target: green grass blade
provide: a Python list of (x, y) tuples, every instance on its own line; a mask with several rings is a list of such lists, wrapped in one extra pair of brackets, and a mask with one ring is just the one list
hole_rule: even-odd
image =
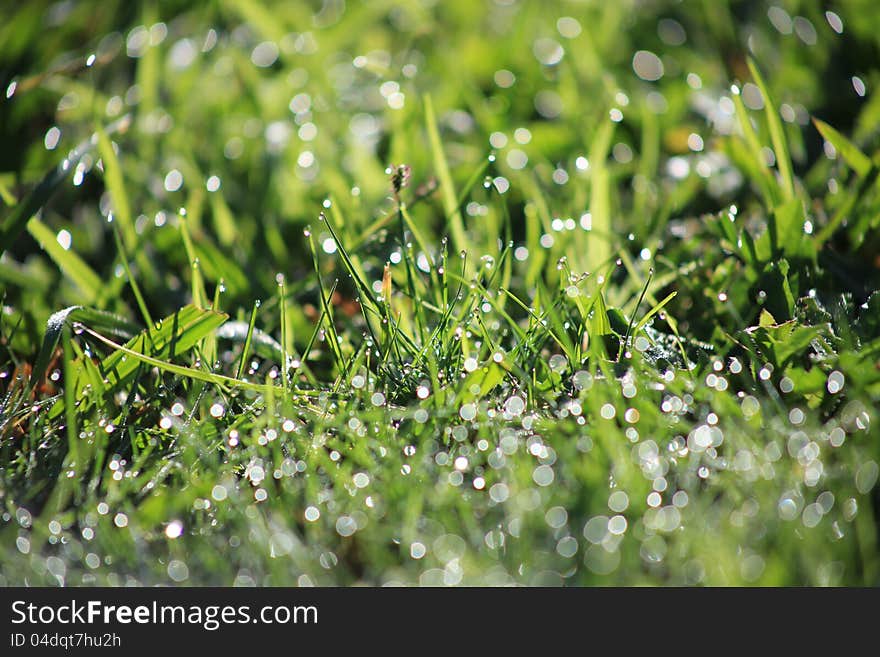
[(783, 199), (789, 200), (795, 197), (795, 190), (792, 169), (791, 158), (779, 113), (760, 72), (753, 59), (749, 57), (748, 66), (750, 71), (763, 96), (765, 113), (767, 118), (769, 130), (777, 165), (782, 181)]
[(609, 120), (602, 123), (594, 137), (589, 152), (589, 158), (591, 171), (590, 186), (591, 193), (590, 202), (590, 211), (592, 226), (587, 242), (586, 263), (578, 263), (583, 271), (594, 271), (609, 259), (611, 252), (611, 180), (606, 162), (616, 125)]
[(200, 261), (194, 247), (190, 233), (186, 214), (182, 213), (179, 216), (179, 228), (181, 237), (190, 266), (191, 280), (191, 292), (193, 303), (200, 308), (207, 308), (209, 304), (201, 271)]
[(284, 277), (280, 275), (277, 279), (278, 287), (279, 318), (280, 328), (280, 343), (282, 350), (281, 366), (283, 387), (285, 391), (290, 389), (289, 374), (289, 357), (290, 337), (288, 333), (287, 302), (286, 298)]
[(634, 336), (648, 324), (654, 316), (662, 310), (671, 300), (677, 296), (677, 291), (673, 291), (665, 297), (658, 303), (652, 307), (636, 325), (631, 334)]
[(74, 252), (66, 249), (59, 243), (54, 232), (37, 218), (33, 216), (27, 224), (28, 231), (60, 269), (77, 287), (83, 293), (85, 302), (89, 304), (93, 303), (100, 298), (102, 289), (102, 281), (93, 270)]
[(450, 235), (454, 248), (459, 251), (467, 249), (469, 244), (467, 239), (454, 185), (440, 137), (432, 101), (430, 96), (424, 96), (424, 104), (426, 125), (434, 164), (440, 184), (444, 209), (449, 225)]
[(854, 144), (829, 124), (813, 116), (812, 121), (824, 139), (830, 143), (840, 155), (850, 168), (854, 170), (860, 178), (868, 175), (872, 165), (871, 159), (866, 155)]
[[(171, 358), (186, 352), (196, 346), (206, 337), (212, 334), (227, 318), (227, 314), (198, 308), (193, 305), (189, 305), (161, 321), (148, 334), (145, 330), (126, 344), (126, 349), (133, 350), (140, 348), (143, 352), (143, 340), (149, 336), (151, 352), (150, 356), (156, 359)], [(101, 362), (101, 369), (107, 377), (111, 375), (117, 385), (125, 382), (134, 374), (138, 366), (137, 362), (123, 357), (126, 352), (116, 351)]]
[[(250, 389), (259, 392), (265, 392), (266, 386), (261, 384), (257, 384), (193, 368), (178, 365), (147, 355), (136, 349), (117, 343), (89, 328), (85, 328), (85, 332), (104, 344), (116, 350), (114, 355), (129, 356), (133, 362), (141, 363), (157, 368), (162, 371), (192, 379), (209, 383), (222, 387)], [(145, 335), (138, 339), (143, 347)]]
[(46, 375), (49, 363), (61, 337), (63, 329), (75, 322), (85, 323), (105, 329), (109, 329), (124, 337), (129, 337), (138, 329), (125, 319), (107, 312), (81, 306), (73, 306), (55, 313), (49, 318), (41, 347), (33, 368), (28, 388), (31, 391)]
[(139, 285), (136, 280), (130, 268), (128, 251), (125, 247), (118, 227), (115, 222), (111, 222), (114, 240), (130, 286), (135, 297), (139, 309), (147, 327), (152, 327), (154, 323)]
[(240, 237), (240, 232), (232, 213), (221, 191), (219, 189), (210, 196), (211, 214), (216, 232), (220, 242), (225, 247), (232, 247)]
[[(260, 306), (260, 300), (254, 302), (247, 328), (246, 335), (236, 374), (236, 379), (241, 379), (244, 373), (254, 333), (257, 313)], [(283, 354), (283, 347), (281, 353), (282, 359), (281, 361), (284, 365)]]
[(741, 98), (739, 90), (732, 95), (739, 126), (749, 154), (748, 163), (749, 167), (754, 170), (757, 177), (755, 181), (765, 198), (765, 205), (769, 208), (774, 207), (778, 200), (778, 187), (769, 168), (766, 163), (760, 140), (751, 122), (750, 116)]
[(105, 185), (112, 201), (114, 217), (119, 223), (120, 229), (125, 246), (130, 250), (134, 248), (137, 242), (137, 234), (135, 229), (128, 197), (122, 175), (121, 167), (113, 145), (104, 130), (98, 128), (96, 132), (98, 139), (98, 151), (102, 159)]

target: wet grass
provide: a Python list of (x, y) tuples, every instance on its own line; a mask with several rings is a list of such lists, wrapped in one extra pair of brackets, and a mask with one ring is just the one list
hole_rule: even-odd
[(0, 582), (5, 584), (472, 585), (873, 585), (880, 584), (877, 404), (880, 393), (880, 303), (877, 252), (878, 95), (878, 11), (856, 1), (829, 12), (818, 3), (322, 3), (267, 3), (227, 0), (193, 7), (161, 3), (28, 3), (0, 28), (2, 168), (0, 364)]

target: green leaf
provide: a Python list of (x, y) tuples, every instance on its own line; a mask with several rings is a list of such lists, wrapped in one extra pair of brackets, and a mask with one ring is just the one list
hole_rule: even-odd
[(105, 185), (112, 201), (115, 218), (118, 222), (125, 245), (129, 250), (133, 249), (137, 241), (137, 236), (132, 217), (130, 206), (121, 171), (121, 167), (110, 139), (104, 131), (99, 128), (97, 132), (98, 140), (98, 149), (102, 159)]
[(762, 309), (759, 326), (749, 327), (743, 332), (752, 340), (746, 340), (757, 347), (759, 357), (769, 359), (777, 369), (784, 369), (792, 358), (802, 356), (822, 331), (822, 327), (806, 326), (801, 325), (795, 320), (790, 320), (779, 324), (768, 311)]
[(792, 291), (792, 281), (789, 280), (790, 266), (786, 259), (781, 258), (777, 261), (767, 263), (750, 290), (753, 295), (758, 295), (763, 291), (764, 297), (762, 312), (768, 312), (778, 321), (786, 321), (792, 319), (795, 313), (795, 299), (797, 295)]
[(806, 257), (816, 253), (809, 237), (804, 231), (805, 217), (803, 204), (799, 198), (793, 198), (775, 207), (768, 218), (768, 230), (760, 236), (757, 246), (760, 253), (769, 255), (768, 259), (777, 259), (783, 256), (792, 257), (802, 256)]
[[(156, 327), (143, 331), (124, 345), (124, 349), (119, 349), (103, 360), (100, 367), (105, 376), (112, 375), (115, 383), (120, 384), (128, 380), (137, 370), (139, 361), (158, 366), (153, 361), (171, 360), (176, 356), (189, 350), (212, 333), (227, 320), (227, 314), (199, 308), (193, 305), (188, 305), (167, 318), (158, 322)], [(146, 355), (146, 345), (150, 345), (148, 357), (153, 360), (125, 358), (132, 351)]]
[(847, 164), (851, 168), (856, 172), (859, 177), (865, 177), (869, 172), (872, 165), (870, 158), (866, 155), (854, 144), (834, 128), (825, 122), (813, 116), (812, 120), (815, 126), (825, 140), (831, 144)]
[(754, 80), (761, 92), (764, 100), (764, 104), (771, 140), (776, 158), (776, 162), (782, 181), (783, 199), (794, 199), (795, 192), (790, 155), (782, 123), (778, 112), (761, 74), (752, 58), (748, 58), (748, 66)]
[(633, 336), (637, 334), (641, 329), (647, 325), (654, 316), (658, 313), (677, 295), (677, 291), (673, 291), (649, 310), (641, 320), (637, 323), (632, 332)]
[(467, 377), (460, 389), (460, 393), (455, 402), (455, 406), (480, 399), (490, 393), (496, 386), (502, 382), (507, 371), (494, 362), (490, 361), (483, 366), (470, 373)]
[(449, 225), (452, 243), (456, 250), (466, 250), (468, 243), (454, 185), (446, 158), (444, 153), (431, 98), (430, 96), (425, 96), (424, 100), (426, 125), (434, 164), (440, 184), (444, 209)]
[(590, 322), (591, 331), (590, 329), (591, 338), (594, 336), (603, 336), (611, 334), (611, 326), (608, 317), (607, 306), (601, 288), (597, 293), (594, 309)]
[[(261, 392), (265, 392), (266, 386), (236, 379), (229, 377), (175, 364), (147, 355), (136, 348), (118, 344), (90, 329), (85, 329), (88, 333), (108, 346), (117, 350), (113, 355), (122, 358), (127, 358), (126, 362), (131, 364), (131, 374), (142, 363), (166, 372), (193, 379), (225, 387), (236, 387), (249, 389)], [(141, 336), (140, 341), (142, 346), (146, 340)]]
[(75, 321), (104, 329), (108, 329), (123, 337), (128, 337), (138, 329), (124, 318), (107, 312), (81, 306), (72, 306), (55, 313), (49, 318), (43, 341), (32, 371), (28, 389), (32, 390), (35, 386), (45, 375), (54, 351), (61, 337), (63, 328), (71, 326)]
[(732, 98), (735, 106), (735, 111), (745, 144), (747, 148), (748, 154), (736, 159), (738, 163), (744, 165), (751, 173), (754, 181), (760, 189), (764, 197), (766, 207), (771, 208), (776, 204), (778, 188), (771, 172), (765, 161), (761, 143), (750, 120), (749, 115), (739, 94), (733, 94)]
[(34, 216), (27, 224), (28, 231), (67, 277), (77, 286), (84, 296), (86, 303), (93, 303), (99, 298), (102, 288), (102, 281), (92, 269), (74, 252), (66, 249), (58, 242), (55, 232)]
[(589, 160), (591, 166), (590, 197), (590, 212), (592, 225), (587, 242), (587, 259), (584, 269), (592, 272), (611, 258), (611, 179), (606, 162), (614, 133), (615, 124), (607, 120), (598, 130), (590, 147)]
[(759, 317), (759, 327), (771, 327), (777, 325), (777, 321), (769, 311), (766, 308), (761, 310)]

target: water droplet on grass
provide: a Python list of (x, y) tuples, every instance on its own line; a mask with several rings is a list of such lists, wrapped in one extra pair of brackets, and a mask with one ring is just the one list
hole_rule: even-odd
[(559, 555), (565, 558), (570, 558), (574, 557), (578, 549), (578, 542), (574, 537), (568, 536), (560, 539), (557, 543), (556, 550)]
[(842, 372), (834, 370), (828, 377), (826, 387), (830, 394), (837, 394), (843, 389), (845, 382), (845, 378)]
[(165, 533), (166, 537), (170, 539), (177, 539), (182, 535), (183, 531), (183, 524), (179, 521), (176, 520), (171, 522), (166, 526)]
[(852, 84), (854, 89), (859, 97), (864, 97), (866, 94), (866, 87), (865, 83), (861, 78), (857, 76), (852, 76)]
[(164, 188), (169, 192), (177, 192), (182, 186), (184, 181), (182, 173), (178, 169), (173, 169), (167, 173), (164, 180)]
[(608, 503), (608, 508), (617, 513), (621, 513), (627, 509), (629, 505), (629, 498), (625, 491), (615, 491), (609, 496)]
[(539, 486), (545, 487), (551, 485), (555, 477), (553, 469), (548, 465), (539, 465), (534, 470), (532, 474), (533, 481)]
[(875, 485), (880, 475), (880, 467), (875, 461), (871, 460), (860, 466), (856, 474), (855, 479), (856, 487), (861, 494), (866, 494), (870, 492)]
[(587, 370), (579, 370), (572, 376), (572, 382), (575, 388), (582, 391), (590, 390), (593, 385), (593, 376)]
[(167, 569), (168, 574), (171, 579), (176, 582), (182, 582), (189, 578), (189, 571), (187, 565), (183, 562), (179, 560), (173, 560), (169, 562)]
[(489, 494), (491, 499), (497, 503), (502, 503), (508, 499), (509, 495), (509, 487), (503, 483), (496, 483), (490, 487)]
[(568, 522), (568, 513), (562, 506), (554, 506), (545, 513), (545, 522), (552, 528), (557, 529), (562, 527)]
[(626, 532), (628, 525), (626, 518), (621, 515), (616, 515), (608, 520), (608, 530), (611, 535), (621, 535)]
[(512, 416), (517, 416), (521, 415), (525, 408), (525, 402), (520, 396), (513, 396), (508, 398), (504, 407), (505, 412)]
[(554, 354), (549, 361), (549, 365), (551, 370), (557, 373), (564, 373), (568, 365), (568, 359), (564, 355), (558, 354)]
[(844, 27), (843, 22), (839, 15), (832, 11), (826, 11), (825, 14), (826, 19), (831, 28), (838, 34), (842, 34)]
[(600, 545), (592, 545), (588, 549), (584, 557), (584, 562), (588, 569), (592, 572), (599, 575), (608, 575), (615, 571), (620, 563), (621, 558), (618, 550), (609, 551)]
[(352, 516), (344, 515), (339, 517), (336, 523), (336, 530), (342, 537), (348, 537), (354, 534), (358, 528), (357, 523)]

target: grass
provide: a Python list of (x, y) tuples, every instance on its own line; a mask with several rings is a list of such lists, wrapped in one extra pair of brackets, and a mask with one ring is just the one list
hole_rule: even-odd
[(281, 3), (223, 0), (209, 3), (27, 3), (0, 26), (0, 131), (5, 145), (0, 160), (0, 381), (0, 584), (61, 585), (415, 585), (877, 585), (880, 581), (877, 412), (880, 389), (880, 269), (877, 262), (880, 147), (877, 58), (879, 13), (869, 3), (849, 2), (826, 12), (823, 3), (471, 3)]

